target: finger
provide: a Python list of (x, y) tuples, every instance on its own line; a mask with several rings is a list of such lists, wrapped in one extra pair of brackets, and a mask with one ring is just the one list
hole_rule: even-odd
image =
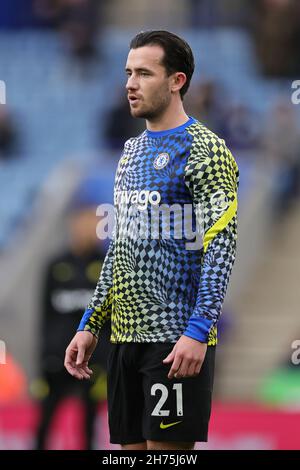
[(78, 366), (82, 366), (83, 362), (84, 362), (85, 350), (83, 347), (84, 346), (79, 346), (78, 349), (77, 354), (76, 365)]
[(90, 375), (94, 374), (93, 373), (93, 370), (89, 368), (87, 363), (84, 363), (82, 367), (84, 371)]
[(73, 373), (73, 369), (69, 363), (65, 363), (65, 367), (68, 372), (68, 373), (72, 375)]
[(200, 372), (203, 362), (199, 361), (201, 362), (198, 362), (195, 368), (195, 375), (198, 375)]
[(74, 369), (74, 370), (71, 374), (73, 377), (79, 380), (83, 380), (84, 377), (83, 376), (78, 370)]
[(74, 364), (74, 362), (70, 354), (66, 351), (65, 359), (64, 361), (64, 365), (67, 370), (70, 374), (73, 372)]
[(71, 349), (67, 348), (65, 355), (64, 366), (67, 367), (67, 364), (70, 364), (76, 360), (76, 351), (75, 351)]
[(76, 365), (76, 356), (75, 354), (75, 358), (70, 360), (67, 360), (66, 358), (65, 364), (66, 368), (70, 374), (79, 379), (83, 379), (84, 377), (81, 370), (81, 367)]
[(93, 372), (92, 370), (88, 368), (88, 366), (87, 362), (84, 362), (82, 366), (79, 367), (80, 373), (82, 373), (84, 376), (84, 378), (90, 379), (92, 374), (93, 374)]
[(76, 366), (75, 365), (75, 368), (73, 364), (69, 362), (70, 363), (66, 363), (65, 367), (70, 374), (71, 375), (76, 378), (81, 380), (82, 378), (83, 380), (83, 376)]
[(196, 366), (197, 364), (194, 360), (190, 365), (188, 369), (187, 374), (186, 376), (189, 377), (194, 377), (196, 374)]
[(89, 374), (86, 372), (85, 371), (82, 367), (80, 367), (77, 369), (78, 373), (82, 375), (82, 378), (86, 379), (90, 379), (90, 374)]
[(168, 378), (171, 379), (173, 378), (175, 374), (178, 370), (180, 366), (182, 359), (182, 358), (177, 355), (175, 355), (175, 359), (174, 360), (171, 368), (168, 375)]
[(174, 375), (175, 378), (181, 378), (186, 376), (188, 371), (188, 369), (190, 365), (190, 360), (184, 359), (183, 359), (178, 370), (177, 371)]
[(66, 351), (64, 365), (69, 374), (78, 379), (81, 380), (85, 377), (84, 376), (80, 370), (78, 368), (76, 364), (77, 350), (72, 348), (68, 347)]
[(163, 363), (169, 363), (173, 361), (175, 356), (175, 350), (173, 349), (169, 354), (163, 361)]

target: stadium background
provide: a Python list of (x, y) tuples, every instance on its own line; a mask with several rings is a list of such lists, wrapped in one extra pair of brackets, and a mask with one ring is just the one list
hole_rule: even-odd
[[(33, 449), (39, 417), (39, 403), (37, 389), (40, 324), (39, 293), (44, 264), (66, 244), (66, 212), (70, 206), (90, 202), (91, 206), (111, 201), (112, 177), (125, 136), (138, 134), (140, 124), (130, 119), (124, 95), (125, 76), (123, 69), (131, 37), (143, 29), (169, 29), (186, 38), (194, 49), (196, 69), (186, 105), (188, 111), (222, 136), (236, 157), (240, 170), (238, 255), (225, 304), (220, 337), (210, 442), (198, 448), (229, 449), (300, 449), (300, 439), (296, 424), (300, 417), (300, 370), (297, 363), (300, 340), (299, 302), (300, 252), (298, 246), (300, 235), (300, 203), (299, 196), (300, 162), (300, 106), (294, 98), (293, 80), (300, 80), (300, 12), (297, 0), (153, 0), (149, 2), (145, 0), (2, 0), (0, 11), (0, 79), (1, 83), (0, 108), (0, 336), (1, 343), (0, 386), (0, 449)], [(75, 398), (64, 402), (55, 416), (48, 444), (49, 448), (69, 449), (83, 447), (79, 427), (82, 412), (79, 401)], [(94, 448), (109, 448), (105, 404), (101, 405), (97, 418)], [(6, 105), (4, 101), (4, 81), (6, 89)]]

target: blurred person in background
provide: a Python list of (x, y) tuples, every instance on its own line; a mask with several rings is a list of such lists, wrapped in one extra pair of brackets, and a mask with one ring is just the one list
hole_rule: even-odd
[(99, 7), (101, 3), (96, 0), (64, 0), (62, 6), (61, 25), (61, 29), (69, 42), (71, 52), (75, 58), (85, 62), (92, 59), (97, 56), (96, 40), (96, 36), (100, 29), (99, 16)]
[[(105, 141), (108, 148), (113, 151), (120, 152), (123, 147), (125, 142), (132, 136), (136, 136), (144, 130), (140, 122), (136, 120), (132, 117), (128, 108), (128, 102), (126, 98), (122, 96), (115, 107), (110, 110), (104, 125), (104, 135)], [(101, 121), (103, 118), (101, 114)], [(101, 128), (103, 125), (101, 122)]]
[(57, 27), (61, 32), (66, 43), (73, 57), (77, 59), (86, 65), (88, 61), (97, 57), (96, 37), (100, 30), (101, 24), (101, 13), (100, 15), (101, 3), (97, 0), (36, 0), (34, 4), (36, 15), (41, 18)]
[(222, 95), (222, 99), (220, 99), (220, 95), (218, 92), (218, 85), (213, 80), (208, 79), (200, 81), (193, 86), (185, 100), (185, 104), (188, 114), (194, 117), (215, 132), (217, 131), (224, 114), (226, 103), (226, 96)]
[[(126, 142), (117, 170), (115, 184), (116, 227), (96, 290), (83, 316), (77, 332), (66, 351), (65, 365), (70, 374), (80, 379), (90, 379), (92, 372), (88, 364), (97, 343), (99, 332), (107, 320), (112, 323), (112, 351), (109, 358), (108, 381), (109, 426), (111, 443), (120, 444), (124, 450), (193, 449), (196, 441), (206, 441), (210, 416), (218, 322), (225, 294), (235, 257), (236, 241), (238, 167), (224, 141), (186, 113), (183, 106), (183, 98), (188, 89), (194, 69), (194, 57), (189, 45), (182, 39), (167, 31), (149, 31), (140, 33), (131, 41), (126, 67), (127, 81), (126, 88), (132, 117), (146, 119), (146, 129), (141, 135)], [(187, 245), (188, 236), (176, 237), (177, 224), (172, 223), (171, 234), (160, 225), (158, 238), (153, 232), (146, 237), (129, 229), (140, 211), (142, 232), (149, 223), (155, 207), (162, 202), (162, 207), (178, 204), (181, 208), (192, 207), (194, 226), (202, 227), (198, 244)]]
[(293, 105), (283, 98), (278, 98), (270, 112), (272, 118), (267, 120), (261, 143), (265, 155), (274, 172), (274, 191), (273, 210), (276, 221), (278, 215), (285, 216), (295, 200), (299, 198), (300, 190), (300, 130), (296, 114)]
[(82, 315), (82, 311), (92, 294), (98, 279), (105, 255), (105, 248), (100, 244), (96, 234), (96, 209), (93, 203), (93, 197), (88, 197), (88, 193), (81, 185), (74, 197), (68, 215), (69, 246), (65, 251), (51, 259), (46, 267), (42, 300), (40, 329), (40, 341), (41, 355), (40, 359), (41, 379), (36, 384), (37, 394), (44, 395), (41, 405), (41, 416), (37, 434), (36, 449), (47, 449), (47, 440), (52, 419), (59, 405), (66, 397), (75, 396), (80, 397), (84, 406), (84, 438), (86, 449), (92, 449), (95, 439), (95, 431), (94, 427), (99, 403), (106, 400), (106, 363), (109, 344), (110, 327), (108, 323), (101, 333), (101, 343), (93, 359), (91, 366), (94, 372), (93, 380), (80, 382), (68, 374), (64, 368), (63, 361), (66, 347), (70, 340), (71, 333), (77, 326)]
[(185, 100), (186, 109), (189, 115), (193, 116), (213, 131), (221, 135), (231, 149), (241, 155), (242, 151), (252, 151), (258, 148), (260, 135), (260, 125), (259, 116), (246, 105), (232, 103), (227, 95), (225, 90), (217, 83), (210, 79), (203, 79), (194, 85)]
[(224, 111), (223, 118), (219, 123), (218, 132), (222, 134), (227, 143), (234, 152), (238, 152), (238, 155), (245, 154), (245, 152), (251, 152), (250, 156), (254, 157), (256, 153), (254, 150), (257, 150), (260, 142), (260, 124), (259, 115), (253, 111), (250, 107), (244, 104), (230, 104)]
[(299, 0), (255, 0), (251, 3), (254, 10), (254, 20), (252, 28), (257, 54), (260, 61), (263, 73), (270, 77), (297, 77), (300, 73), (300, 4)]

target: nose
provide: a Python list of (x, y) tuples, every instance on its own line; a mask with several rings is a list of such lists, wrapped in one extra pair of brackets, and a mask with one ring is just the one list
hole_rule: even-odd
[(136, 90), (138, 88), (138, 84), (136, 79), (132, 73), (128, 78), (127, 81), (126, 85), (126, 89), (129, 91), (130, 90)]

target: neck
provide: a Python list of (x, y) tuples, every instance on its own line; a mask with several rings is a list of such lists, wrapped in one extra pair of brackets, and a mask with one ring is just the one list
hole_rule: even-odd
[(153, 131), (161, 131), (170, 129), (175, 128), (184, 124), (189, 119), (183, 107), (183, 103), (179, 97), (179, 101), (177, 100), (170, 104), (170, 105), (164, 112), (164, 113), (156, 118), (150, 120), (146, 120), (146, 126), (148, 130)]

